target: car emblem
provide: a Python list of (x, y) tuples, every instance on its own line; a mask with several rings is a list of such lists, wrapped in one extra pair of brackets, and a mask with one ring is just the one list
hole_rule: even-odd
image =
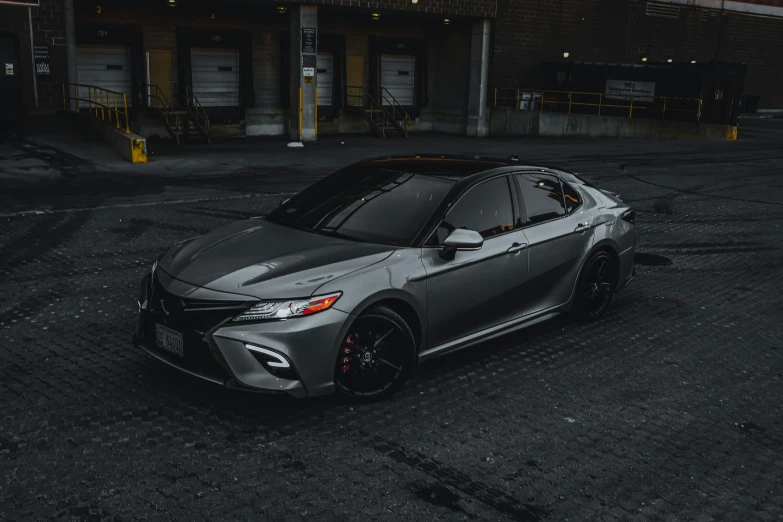
[(363, 355), (363, 360), (366, 362), (370, 362), (372, 359), (372, 354), (369, 352), (365, 352)]
[(160, 299), (159, 301), (161, 308), (165, 315), (170, 315), (170, 312), (166, 309), (165, 304), (163, 299)]

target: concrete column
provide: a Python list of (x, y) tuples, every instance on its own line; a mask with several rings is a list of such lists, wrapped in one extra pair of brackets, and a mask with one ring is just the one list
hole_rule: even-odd
[(317, 129), (317, 75), (316, 71), (317, 63), (317, 42), (318, 36), (317, 7), (309, 5), (300, 5), (291, 9), (291, 47), (290, 51), (291, 61), (291, 83), (292, 88), (291, 97), (290, 134), (291, 141), (316, 141)]
[[(78, 77), (76, 63), (76, 45), (75, 32), (74, 9), (73, 0), (64, 0), (64, 7), (65, 36), (66, 42), (66, 54), (68, 73), (68, 83), (78, 83)], [(73, 99), (75, 93), (71, 91), (71, 110), (78, 110), (77, 102)]]
[(490, 20), (481, 20), (474, 23), (472, 31), (468, 107), (467, 135), (475, 137), (486, 137), (488, 133), (488, 117), (487, 104), (489, 49), (490, 41)]

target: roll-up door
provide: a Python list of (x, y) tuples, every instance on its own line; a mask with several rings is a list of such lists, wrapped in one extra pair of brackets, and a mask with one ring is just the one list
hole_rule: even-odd
[(318, 99), (317, 104), (320, 106), (332, 106), (333, 92), (333, 53), (319, 53), (317, 56), (317, 79)]
[(239, 106), (240, 98), (239, 51), (235, 49), (203, 49), (193, 48), (191, 52), (192, 86), (193, 93), (202, 106), (209, 107), (230, 107)]
[[(128, 46), (85, 46), (76, 47), (76, 55), (78, 83), (95, 87), (110, 91), (126, 94), (128, 105), (132, 104), (132, 95), (131, 90), (132, 80), (130, 62), (130, 52)], [(85, 87), (80, 87), (79, 96), (82, 101), (89, 95)], [(85, 108), (90, 105), (86, 102), (80, 101), (80, 106)], [(118, 99), (118, 105), (122, 101)]]
[[(381, 86), (386, 90), (382, 93), (387, 99), (389, 94), (396, 100), (398, 104), (405, 106), (413, 106), (415, 101), (415, 56), (399, 55), (389, 55), (385, 54), (381, 56)], [(386, 105), (391, 105), (391, 100), (384, 99), (383, 103)]]

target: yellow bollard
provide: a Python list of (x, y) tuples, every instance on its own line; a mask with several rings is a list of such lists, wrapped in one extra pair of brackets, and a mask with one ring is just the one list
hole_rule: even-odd
[(101, 119), (105, 121), (105, 108), (103, 96), (105, 91), (101, 90), (99, 91), (100, 97), (101, 115)]

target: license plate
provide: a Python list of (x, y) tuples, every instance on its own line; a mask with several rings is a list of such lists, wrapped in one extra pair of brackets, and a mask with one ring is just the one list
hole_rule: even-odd
[(183, 334), (159, 324), (156, 324), (156, 345), (161, 348), (180, 357), (184, 357), (183, 346)]

